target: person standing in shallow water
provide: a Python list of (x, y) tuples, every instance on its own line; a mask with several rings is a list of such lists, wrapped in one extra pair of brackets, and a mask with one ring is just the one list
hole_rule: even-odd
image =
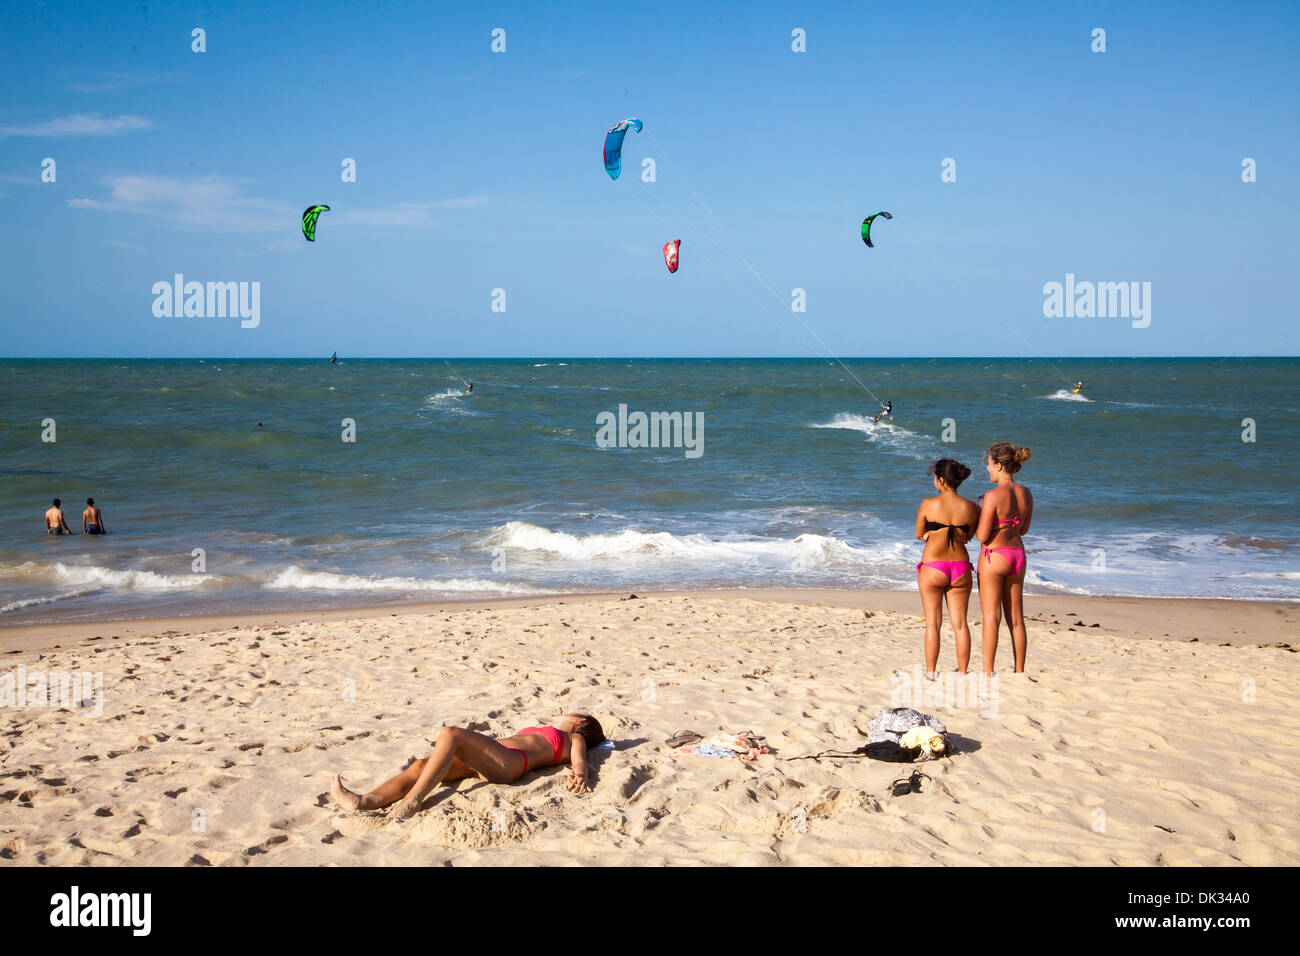
[(54, 535), (72, 534), (66, 522), (61, 507), (61, 502), (60, 498), (54, 498), (50, 508), (45, 512), (45, 522), (47, 534)]
[(925, 615), (925, 672), (927, 679), (935, 679), (939, 653), (943, 606), (946, 597), (953, 631), (958, 673), (966, 673), (971, 650), (967, 614), (972, 585), (972, 567), (965, 545), (974, 535), (979, 518), (979, 507), (957, 494), (957, 488), (971, 473), (969, 468), (952, 459), (939, 459), (928, 468), (937, 495), (923, 500), (916, 515), (916, 537), (926, 542), (921, 561), (917, 566), (917, 581)]
[(86, 498), (87, 507), (83, 512), (83, 535), (98, 535), (107, 533), (103, 521), (102, 514), (99, 508), (95, 506), (93, 498)]
[(1027, 565), (1022, 537), (1028, 533), (1033, 511), (1033, 499), (1029, 489), (1017, 483), (1013, 476), (1030, 457), (1030, 449), (999, 442), (988, 449), (984, 461), (990, 481), (997, 486), (983, 496), (982, 510), (976, 535), (984, 545), (979, 562), (979, 585), (982, 616), (982, 643), (984, 674), (993, 675), (1001, 620), (1005, 616), (1013, 641), (1016, 673), (1024, 672), (1027, 652), (1027, 634), (1023, 611), (1023, 585)]

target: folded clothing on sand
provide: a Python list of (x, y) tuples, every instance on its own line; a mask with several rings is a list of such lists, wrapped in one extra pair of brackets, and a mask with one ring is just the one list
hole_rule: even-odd
[(897, 708), (887, 707), (881, 709), (868, 725), (868, 744), (886, 741), (901, 743), (903, 736), (915, 728), (928, 727), (940, 734), (946, 734), (946, 727), (935, 717), (907, 708)]
[(701, 739), (697, 745), (678, 748), (677, 753), (710, 757), (751, 761), (762, 755), (771, 753), (769, 749), (763, 745), (764, 738), (751, 733), (739, 734), (719, 733), (705, 739)]
[(952, 751), (943, 723), (934, 717), (908, 708), (882, 708), (868, 726), (868, 744), (864, 751), (870, 758), (895, 762), (930, 760), (949, 755)]

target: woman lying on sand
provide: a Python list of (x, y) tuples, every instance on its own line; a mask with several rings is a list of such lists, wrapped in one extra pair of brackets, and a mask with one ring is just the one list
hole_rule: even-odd
[(413, 815), (426, 795), (439, 783), (477, 776), (493, 783), (509, 783), (517, 780), (530, 770), (571, 762), (572, 770), (567, 783), (568, 789), (577, 794), (588, 793), (586, 751), (607, 739), (596, 718), (583, 714), (568, 714), (558, 719), (554, 726), (524, 728), (515, 735), (498, 740), (460, 727), (443, 727), (429, 757), (415, 760), (401, 772), (367, 794), (360, 795), (345, 788), (339, 774), (333, 778), (330, 791), (339, 806), (349, 810), (373, 810), (397, 804), (390, 816), (400, 819)]

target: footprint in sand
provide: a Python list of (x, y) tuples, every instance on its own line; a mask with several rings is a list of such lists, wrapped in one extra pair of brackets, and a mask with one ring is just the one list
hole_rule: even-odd
[(312, 822), (318, 818), (318, 814), (309, 811), (292, 816), (275, 822), (270, 825), (272, 829), (279, 830), (287, 830), (291, 831)]
[(626, 801), (633, 802), (637, 793), (644, 785), (658, 776), (657, 771), (648, 764), (630, 768), (628, 772), (628, 779), (623, 782), (619, 788), (619, 795)]
[(126, 856), (129, 852), (129, 845), (124, 840), (116, 839), (109, 839), (93, 836), (74, 835), (68, 842), (71, 846), (88, 850), (95, 854), (110, 856)]
[(261, 843), (255, 846), (247, 848), (244, 852), (244, 856), (254, 856), (268, 854), (270, 850), (283, 844), (290, 840), (290, 836), (286, 835), (278, 835), (269, 838)]

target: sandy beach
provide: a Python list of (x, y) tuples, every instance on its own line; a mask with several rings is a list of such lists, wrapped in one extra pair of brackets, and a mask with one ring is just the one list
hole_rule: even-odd
[[(0, 860), (5, 865), (866, 864), (1299, 864), (1297, 747), (1300, 662), (1292, 645), (1300, 607), (1250, 602), (1104, 598), (1029, 598), (1029, 674), (1013, 675), (1005, 635), (995, 683), (920, 682), (922, 626), (917, 595), (903, 592), (734, 591), (569, 597), (293, 614), (12, 628), (0, 631), (1, 676), (11, 696), (0, 709)], [(325, 796), (332, 773), (367, 789), (427, 752), (441, 725), (459, 725), (497, 736), (572, 711), (596, 714), (618, 747), (594, 756), (593, 792), (580, 798), (564, 790), (565, 769), (547, 767), (505, 787), (470, 779), (440, 788), (411, 821), (337, 810)], [(917, 766), (931, 777), (921, 792), (891, 797), (889, 783), (914, 768), (860, 759), (791, 759), (865, 744), (866, 725), (881, 707), (902, 703), (935, 714), (956, 737), (959, 754)], [(750, 731), (766, 736), (773, 753), (751, 763), (674, 754), (663, 741), (679, 729)], [(11, 698), (72, 673), (95, 674), (63, 708)], [(950, 632), (945, 629), (941, 671), (953, 667)]]

